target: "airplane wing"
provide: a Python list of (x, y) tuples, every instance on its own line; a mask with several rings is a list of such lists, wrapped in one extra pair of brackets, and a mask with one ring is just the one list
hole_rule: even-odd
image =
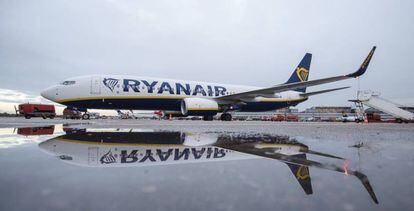
[(307, 81), (283, 84), (267, 88), (254, 90), (235, 94), (223, 96), (214, 98), (219, 101), (230, 102), (235, 102), (244, 101), (247, 99), (252, 99), (259, 96), (268, 96), (277, 93), (285, 91), (293, 90), (306, 87), (319, 85), (352, 78), (356, 78), (362, 75), (366, 72), (368, 66), (376, 48), (376, 46), (374, 46), (364, 61), (361, 65), (358, 70), (350, 74), (331, 77), (326, 78)]
[(309, 92), (301, 94), (299, 95), (302, 97), (308, 97), (314, 95), (330, 92), (344, 89), (350, 88), (348, 85), (347, 87), (343, 87), (330, 89), (322, 90), (313, 92)]
[[(257, 156), (277, 160), (286, 163), (289, 167), (306, 194), (313, 194), (312, 187), (309, 171), (309, 167), (315, 167), (319, 168), (348, 174), (357, 177), (369, 194), (373, 201), (377, 204), (379, 203), (374, 191), (366, 175), (360, 172), (351, 170), (346, 167), (341, 167), (336, 165), (325, 163), (320, 162), (307, 159), (305, 152), (299, 154), (293, 155), (287, 155), (279, 153), (275, 153), (273, 149), (269, 148), (256, 148), (254, 143), (247, 143), (231, 144), (224, 142), (215, 144), (219, 147)], [(310, 154), (316, 154), (321, 156), (342, 159), (342, 158), (322, 153), (311, 151)]]

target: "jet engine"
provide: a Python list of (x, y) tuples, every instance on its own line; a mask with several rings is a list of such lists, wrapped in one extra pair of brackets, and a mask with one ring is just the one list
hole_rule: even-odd
[(219, 109), (217, 102), (209, 99), (201, 98), (186, 98), (182, 100), (181, 105), (181, 113), (186, 116), (212, 116), (217, 114)]

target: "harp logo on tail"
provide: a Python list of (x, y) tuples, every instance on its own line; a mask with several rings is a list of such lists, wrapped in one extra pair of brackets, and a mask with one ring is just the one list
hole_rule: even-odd
[(305, 168), (307, 167), (301, 165), (298, 170), (296, 174), (297, 179), (299, 179), (303, 180), (309, 178), (309, 173), (308, 168)]
[(105, 86), (111, 90), (111, 92), (113, 92), (115, 87), (118, 85), (119, 81), (118, 79), (110, 78), (104, 78), (103, 83)]
[(296, 70), (296, 73), (298, 77), (301, 81), (306, 81), (308, 80), (309, 70), (306, 69), (302, 67), (298, 67)]
[(100, 159), (101, 164), (107, 164), (114, 163), (116, 162), (116, 158), (115, 157), (112, 153), (110, 149), (106, 154), (103, 155)]

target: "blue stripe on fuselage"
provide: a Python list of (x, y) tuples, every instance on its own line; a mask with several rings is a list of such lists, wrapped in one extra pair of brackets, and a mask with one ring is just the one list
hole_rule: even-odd
[[(182, 99), (104, 99), (106, 100), (98, 99), (90, 99), (86, 100), (80, 100), (63, 102), (61, 103), (69, 107), (73, 107), (81, 109), (110, 109), (117, 110), (115, 109), (136, 110), (159, 110), (180, 111), (181, 103)], [(295, 106), (301, 102), (305, 101), (306, 99), (298, 101), (267, 102), (246, 102), (246, 104), (239, 106), (239, 111), (249, 112), (255, 112), (268, 111), (287, 107), (291, 106)]]

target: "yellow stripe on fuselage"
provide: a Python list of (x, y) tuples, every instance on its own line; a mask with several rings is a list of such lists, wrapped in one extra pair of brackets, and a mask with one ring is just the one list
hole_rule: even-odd
[(189, 108), (186, 110), (193, 111), (193, 110), (200, 111), (205, 111), (214, 110), (215, 111), (219, 109), (216, 107), (210, 107), (208, 108)]

